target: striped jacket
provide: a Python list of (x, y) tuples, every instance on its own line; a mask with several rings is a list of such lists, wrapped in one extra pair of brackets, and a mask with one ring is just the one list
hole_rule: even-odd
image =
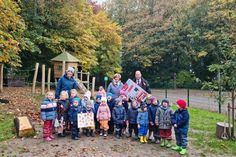
[(56, 117), (56, 112), (57, 104), (54, 100), (50, 100), (47, 98), (42, 101), (40, 109), (41, 109), (41, 119), (45, 121), (46, 120), (54, 120)]

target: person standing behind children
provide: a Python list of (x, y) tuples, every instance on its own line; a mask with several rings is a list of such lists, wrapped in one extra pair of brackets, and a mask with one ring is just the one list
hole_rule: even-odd
[(78, 113), (80, 113), (84, 112), (83, 106), (80, 103), (80, 98), (74, 98), (73, 101), (73, 106), (72, 104), (71, 108), (69, 112), (70, 120), (72, 126), (71, 133), (71, 138), (74, 140), (78, 140), (80, 136), (79, 135), (80, 129), (78, 127), (78, 122), (77, 118)]
[(66, 91), (62, 91), (60, 94), (60, 98), (57, 103), (57, 120), (55, 120), (59, 123), (57, 124), (56, 125), (58, 132), (58, 136), (61, 137), (65, 137), (65, 131), (66, 127), (70, 127), (68, 126), (70, 122), (69, 121), (69, 115), (68, 113), (70, 106), (68, 98), (68, 93)]
[(135, 134), (134, 139), (137, 140), (138, 138), (138, 128), (137, 123), (138, 109), (138, 105), (136, 101), (132, 101), (131, 103), (131, 107), (129, 109), (127, 113), (127, 122), (129, 133), (128, 137), (132, 137), (132, 133), (134, 130), (134, 136)]
[(123, 88), (123, 83), (120, 81), (121, 77), (121, 75), (119, 74), (115, 74), (114, 77), (113, 81), (109, 84), (107, 89), (107, 93), (111, 93), (113, 94), (113, 98), (115, 99), (119, 97), (122, 86)]
[[(159, 103), (156, 97), (152, 96), (150, 99), (151, 104), (148, 109), (149, 121), (149, 139), (152, 140), (154, 141), (152, 142), (160, 143), (160, 137), (159, 130), (158, 126), (155, 123), (156, 114), (157, 110), (159, 107)], [(153, 132), (153, 135), (154, 139), (150, 139), (150, 138), (152, 134)]]
[(103, 97), (101, 100), (101, 103), (98, 109), (97, 114), (97, 120), (99, 121), (100, 125), (101, 133), (100, 131), (100, 136), (104, 135), (102, 136), (107, 137), (107, 130), (109, 129), (108, 122), (109, 120), (110, 122), (111, 116), (110, 110), (107, 104), (107, 99)]
[(171, 146), (172, 133), (171, 129), (172, 127), (171, 122), (171, 118), (173, 114), (173, 112), (169, 105), (169, 101), (167, 99), (163, 99), (165, 100), (162, 100), (161, 106), (157, 109), (155, 123), (159, 128), (161, 140), (161, 145), (159, 146), (163, 147), (166, 146), (168, 148), (172, 147)]
[(189, 114), (186, 105), (186, 101), (181, 99), (180, 99), (176, 102), (178, 110), (177, 109), (172, 117), (172, 125), (174, 126), (176, 141), (176, 146), (171, 148), (174, 150), (179, 151), (180, 154), (183, 155), (187, 154), (188, 137), (189, 121)]
[(122, 131), (124, 123), (125, 123), (126, 117), (126, 113), (125, 109), (122, 104), (122, 100), (118, 98), (117, 100), (116, 98), (116, 105), (113, 110), (112, 112), (112, 116), (115, 126), (116, 130), (115, 128), (116, 132), (115, 132), (116, 134), (116, 138), (120, 139), (122, 135)]
[(101, 95), (102, 97), (106, 97), (106, 92), (103, 86), (101, 86), (100, 85), (99, 90), (97, 94), (97, 95)]
[(102, 99), (101, 95), (96, 95), (96, 102), (94, 106), (95, 118), (94, 116), (95, 122), (95, 132), (98, 133), (100, 132), (100, 125), (98, 120), (97, 119), (97, 112), (99, 107), (101, 103), (101, 97)]
[[(86, 105), (85, 112), (86, 113), (92, 113), (95, 117), (94, 113), (95, 113), (94, 109), (93, 109), (90, 101), (88, 101)], [(89, 136), (94, 137), (94, 132), (95, 126), (90, 127), (86, 128), (86, 136), (89, 137)]]
[[(107, 96), (107, 103), (109, 107), (111, 114), (112, 116), (112, 112), (114, 108), (116, 103), (114, 99), (113, 98), (113, 94), (112, 93), (108, 93)], [(110, 118), (112, 119), (108, 122), (109, 126), (108, 134), (113, 134), (114, 132), (114, 125), (113, 118)]]
[(54, 93), (50, 91), (48, 91), (46, 95), (46, 98), (42, 101), (41, 106), (41, 119), (42, 119), (44, 123), (43, 128), (43, 137), (46, 141), (50, 141), (55, 138), (52, 136), (53, 122), (55, 120), (56, 116), (56, 109), (57, 105), (54, 99)]
[(141, 107), (141, 109), (138, 113), (137, 119), (138, 129), (138, 133), (140, 138), (140, 142), (143, 143), (147, 143), (147, 139), (146, 137), (148, 129), (149, 120), (148, 117), (147, 106), (148, 105), (144, 104)]

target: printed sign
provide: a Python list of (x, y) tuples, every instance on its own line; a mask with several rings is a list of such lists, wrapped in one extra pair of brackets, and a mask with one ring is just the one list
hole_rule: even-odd
[(78, 123), (78, 128), (93, 127), (94, 127), (94, 113), (79, 113), (77, 117)]
[(132, 100), (136, 100), (139, 104), (140, 103), (145, 100), (147, 95), (148, 95), (148, 93), (138, 85), (130, 79), (128, 79), (126, 83), (123, 86), (121, 90), (123, 92)]

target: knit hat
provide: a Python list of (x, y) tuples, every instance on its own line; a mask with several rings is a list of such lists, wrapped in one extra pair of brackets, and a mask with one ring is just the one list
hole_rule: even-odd
[(152, 97), (151, 93), (150, 95), (149, 93), (146, 98), (148, 100), (150, 100)]
[(73, 73), (75, 72), (75, 69), (72, 67), (68, 67), (67, 72), (69, 71)]
[(187, 104), (186, 106), (186, 101), (182, 99), (178, 99), (180, 100), (176, 100), (178, 101), (176, 102), (179, 107), (183, 109), (186, 109)]
[(75, 101), (80, 102), (80, 98), (77, 97), (73, 99), (73, 103)]
[(153, 96), (150, 98), (151, 103), (152, 103), (157, 100), (157, 98)]
[(103, 98), (102, 97), (101, 95), (96, 95), (96, 100), (99, 99)]
[(113, 94), (111, 93), (107, 93), (107, 97), (111, 96), (112, 98), (113, 96)]
[(91, 96), (91, 92), (90, 91), (86, 91), (84, 95), (85, 98), (86, 96), (89, 100)]
[(147, 108), (147, 106), (148, 105), (145, 104), (141, 105), (141, 110), (144, 111), (144, 108)]
[(101, 102), (107, 102), (107, 101), (106, 97), (102, 97), (101, 100)]
[(115, 100), (116, 105), (118, 105), (119, 102), (122, 102), (122, 99), (118, 98), (116, 99)]
[(121, 90), (120, 93), (120, 97), (121, 95), (126, 96), (126, 95), (125, 91)]

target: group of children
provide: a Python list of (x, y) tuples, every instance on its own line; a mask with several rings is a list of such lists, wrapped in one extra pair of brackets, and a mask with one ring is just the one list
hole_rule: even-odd
[[(93, 137), (95, 132), (105, 137), (109, 134), (115, 133), (116, 138), (120, 139), (125, 133), (126, 129), (128, 129), (127, 137), (131, 137), (135, 139), (139, 139), (141, 143), (147, 143), (147, 132), (149, 132), (148, 140), (149, 139), (163, 147), (171, 148), (183, 155), (187, 153), (189, 119), (189, 115), (186, 106), (186, 102), (181, 99), (176, 102), (178, 109), (174, 112), (173, 112), (167, 99), (162, 100), (160, 104), (156, 97), (152, 96), (148, 96), (145, 102), (139, 104), (135, 101), (131, 101), (131, 104), (129, 108), (129, 100), (125, 93), (121, 92), (118, 98), (114, 99), (112, 93), (106, 93), (104, 89), (100, 87), (96, 97), (96, 101), (94, 105), (90, 99), (92, 93), (86, 92), (82, 99), (79, 98), (75, 89), (70, 90), (70, 95), (65, 91), (61, 91), (59, 100), (54, 100), (54, 93), (49, 91), (41, 106), (41, 117), (44, 122), (43, 131), (43, 137), (46, 141), (50, 141), (55, 138), (52, 134), (53, 127), (55, 128), (59, 137), (64, 137), (68, 131), (71, 131), (71, 135), (72, 139), (77, 140), (80, 138), (80, 130), (78, 127), (77, 117), (78, 113), (94, 113), (94, 117), (95, 127), (83, 128), (84, 135)], [(174, 129), (176, 140), (176, 146), (172, 147), (171, 141), (172, 137), (172, 126)]]

